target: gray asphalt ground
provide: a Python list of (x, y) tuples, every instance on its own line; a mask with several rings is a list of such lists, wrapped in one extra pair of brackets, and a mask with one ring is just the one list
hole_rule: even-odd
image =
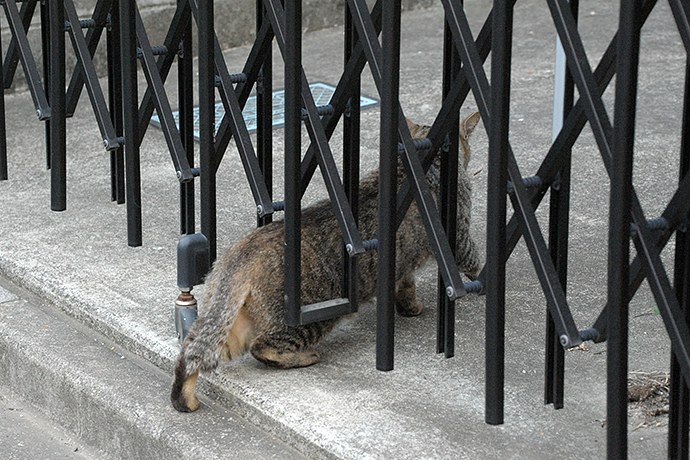
[[(172, 314), (175, 300), (178, 187), (162, 133), (151, 127), (144, 140), (142, 154), (144, 245), (136, 249), (126, 246), (125, 207), (110, 203), (109, 163), (87, 100), (83, 100), (75, 117), (68, 122), (68, 211), (51, 213), (42, 126), (36, 119), (28, 93), (7, 96), (10, 180), (0, 183), (0, 282), (10, 294), (1, 302), (0, 343), (2, 385), (25, 399), (81, 441), (113, 458), (161, 458), (176, 455), (186, 458), (264, 457), (359, 458), (603, 458), (606, 451), (605, 344), (588, 344), (566, 353), (565, 409), (557, 411), (543, 404), (545, 302), (524, 243), (520, 243), (508, 264), (506, 354), (506, 424), (490, 427), (484, 423), (484, 297), (469, 295), (457, 302), (455, 358), (435, 355), (436, 281), (433, 263), (418, 274), (418, 292), (428, 308), (421, 317), (396, 319), (396, 370), (384, 373), (375, 370), (375, 306), (363, 305), (359, 314), (343, 322), (321, 346), (322, 364), (301, 370), (275, 371), (248, 357), (228, 364), (200, 380), (201, 408), (196, 414), (177, 414), (167, 402), (172, 364), (178, 350)], [(634, 182), (648, 217), (661, 213), (676, 184), (686, 54), (667, 4), (661, 2), (643, 29)], [(525, 177), (534, 173), (550, 144), (555, 32), (544, 3), (528, 0), (515, 5), (510, 142)], [(588, 127), (574, 149), (568, 298), (579, 328), (590, 327), (605, 303), (608, 206), (608, 178)], [(441, 104), (442, 10), (440, 5), (404, 14), (400, 100), (407, 116), (430, 124)], [(669, 340), (646, 283), (631, 303), (630, 369), (644, 373), (668, 370)], [(231, 147), (218, 173), (219, 248), (228, 247), (254, 226), (254, 207), (235, 147)], [(309, 79), (336, 84), (342, 65), (342, 29), (334, 28), (304, 35), (304, 66)], [(591, 64), (595, 65), (617, 28), (617, 2), (582, 2), (580, 26)], [(666, 418), (647, 418), (639, 409), (630, 410), (629, 458), (663, 458), (666, 454)], [(474, 154), (470, 167), (474, 175), (473, 229), (478, 242), (485, 248), (487, 139), (481, 125), (472, 142)], [(375, 107), (362, 114), (362, 170), (377, 167), (379, 112)], [(476, 35), (491, 2), (467, 2), (466, 7)], [(241, 46), (225, 53), (231, 72), (240, 70), (250, 48)], [(280, 196), (282, 130), (276, 130), (276, 197)], [(309, 189), (305, 204), (326, 194), (319, 180)], [(365, 71), (364, 94), (377, 97), (375, 87)], [(471, 99), (461, 110), (466, 115), (477, 107)], [(604, 98), (612, 118), (611, 88)], [(547, 204), (536, 214), (546, 224)], [(663, 255), (669, 267), (672, 241)], [(193, 291), (201, 298), (204, 286)]]
[(33, 459), (92, 459), (99, 458), (99, 455), (69, 434), (62, 428), (35, 410), (25, 401), (1, 387), (0, 408), (1, 415), (0, 420), (0, 447), (3, 453), (3, 458), (10, 460)]

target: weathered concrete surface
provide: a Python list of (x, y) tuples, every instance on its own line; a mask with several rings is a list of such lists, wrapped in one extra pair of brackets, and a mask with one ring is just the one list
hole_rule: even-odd
[[(182, 417), (168, 404), (169, 376), (153, 366), (63, 315), (39, 307), (38, 300), (26, 295), (34, 303), (18, 300), (0, 303), (0, 311), (5, 323), (0, 334), (0, 373), (4, 385), (27, 400), (63, 429), (73, 433), (81, 443), (99, 447), (101, 453), (73, 454), (82, 458), (188, 458), (201, 459), (224, 458), (301, 458), (300, 454), (244, 420), (237, 413), (209, 402), (203, 408), (213, 417)], [(31, 442), (31, 429), (21, 432), (23, 443)], [(40, 458), (28, 454), (17, 458)], [(53, 455), (42, 458), (58, 458)]]
[[(363, 305), (359, 314), (342, 324), (322, 346), (323, 363), (303, 370), (274, 371), (249, 358), (228, 364), (202, 380), (199, 391), (309, 456), (352, 458), (506, 458), (603, 457), (605, 452), (605, 345), (589, 345), (566, 353), (566, 408), (557, 412), (542, 404), (545, 302), (524, 244), (520, 243), (508, 264), (506, 356), (506, 424), (498, 427), (484, 425), (484, 298), (470, 295), (457, 302), (455, 358), (447, 360), (435, 354), (435, 274), (430, 266), (418, 276), (419, 293), (429, 310), (419, 318), (396, 320), (396, 370), (385, 374), (374, 370), (375, 318), (373, 306)], [(44, 170), (42, 125), (36, 122), (27, 93), (7, 97), (11, 180), (0, 184), (0, 273), (92, 329), (169, 373), (178, 348), (172, 318), (175, 284), (175, 245), (178, 239), (177, 184), (162, 133), (150, 128), (143, 145), (142, 168), (144, 247), (126, 247), (125, 208), (110, 203), (109, 160), (85, 101), (78, 116), (69, 121), (68, 210), (60, 214), (49, 211), (49, 176)], [(686, 56), (667, 5), (661, 2), (643, 30), (635, 184), (648, 217), (659, 215), (676, 184), (684, 73)], [(544, 3), (530, 0), (516, 4), (510, 139), (524, 176), (533, 174), (550, 144), (554, 33)], [(568, 296), (579, 328), (590, 327), (605, 303), (608, 179), (588, 127), (574, 149)], [(442, 50), (442, 8), (438, 6), (404, 14), (401, 102), (407, 116), (430, 123), (440, 106), (440, 66)], [(219, 172), (218, 196), (219, 248), (228, 247), (254, 225), (253, 204), (235, 147), (229, 150)], [(645, 283), (631, 305), (631, 370), (660, 371), (668, 369), (669, 342)], [(310, 80), (336, 83), (342, 64), (342, 30), (333, 28), (304, 35), (305, 69)], [(617, 25), (616, 1), (581, 5), (580, 27), (593, 65), (597, 62)], [(487, 140), (481, 128), (473, 140), (474, 228), (479, 243), (485, 247), (486, 158)], [(666, 433), (664, 418), (645, 425), (636, 414), (630, 421), (630, 458), (663, 457)], [(375, 168), (378, 160), (378, 109), (362, 114), (363, 171)], [(466, 2), (476, 35), (490, 2)], [(171, 414), (171, 420), (217, 422), (216, 412), (205, 407), (194, 416)], [(229, 68), (241, 68), (248, 51), (247, 46), (227, 51)], [(165, 385), (159, 386), (160, 398), (145, 406), (145, 413), (168, 410)], [(319, 182), (310, 187), (305, 203), (325, 194)], [(363, 84), (366, 95), (377, 96), (367, 70)], [(548, 206), (537, 211), (543, 224), (548, 219)], [(276, 131), (276, 152), (282, 149), (282, 131)], [(606, 104), (612, 117), (611, 90), (606, 92)], [(467, 114), (477, 106), (470, 100), (461, 111)], [(283, 168), (277, 153), (276, 178)], [(276, 197), (281, 196), (281, 181), (276, 179)], [(663, 255), (672, 255), (673, 242)], [(275, 87), (283, 86), (277, 74)]]
[[(232, 48), (249, 42), (255, 37), (256, 0), (214, 0), (215, 27), (219, 41), (224, 48)], [(146, 28), (151, 44), (156, 45), (163, 43), (176, 9), (177, 0), (140, 0), (136, 2)], [(316, 0), (305, 0), (303, 4), (303, 28), (305, 32), (314, 31), (343, 24), (345, 0), (330, 1)], [(37, 7), (28, 33), (31, 49), (39, 66), (42, 58), (40, 23), (40, 7)], [(92, 17), (96, 0), (72, 0), (81, 19)], [(105, 53), (105, 33), (101, 40), (95, 63), (99, 75), (105, 76), (107, 72)], [(433, 4), (433, 0), (403, 0), (402, 5), (405, 10), (427, 7)], [(1, 14), (0, 23), (2, 41), (6, 47), (11, 38), (5, 14)], [(68, 35), (67, 40), (67, 68), (70, 73), (76, 61)], [(26, 90), (26, 83), (20, 66), (12, 90)], [(194, 27), (194, 42), (196, 42), (196, 27)], [(371, 7), (373, 0), (367, 0)]]
[(95, 459), (101, 457), (97, 453), (85, 446), (81, 440), (76, 440), (54, 422), (39, 414), (24, 401), (12, 393), (3, 385), (0, 395), (0, 447), (3, 453), (3, 458), (10, 460), (37, 459)]

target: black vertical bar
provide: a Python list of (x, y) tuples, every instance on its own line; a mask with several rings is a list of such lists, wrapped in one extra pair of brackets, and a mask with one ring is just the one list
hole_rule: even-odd
[[(191, 15), (180, 27), (184, 28), (178, 50), (178, 78), (179, 100), (179, 119), (180, 135), (190, 168), (194, 166), (194, 136), (193, 97), (192, 32)], [(180, 234), (193, 234), (195, 230), (195, 203), (194, 180), (180, 184)], [(178, 0), (176, 8), (184, 8), (186, 0)]]
[[(343, 125), (344, 142), (343, 147), (343, 179), (346, 195), (356, 223), (358, 223), (359, 186), (360, 170), (360, 130), (361, 118), (360, 110), (361, 76), (357, 75), (353, 82), (353, 94), (347, 102), (347, 107), (344, 114)], [(349, 256), (348, 252), (343, 248), (344, 275), (343, 280), (343, 297), (348, 298), (353, 312), (357, 310), (357, 258)], [(346, 2), (345, 7), (345, 33), (344, 56), (344, 67), (349, 62), (358, 41), (358, 37), (349, 6)]]
[(621, 0), (620, 5), (618, 51), (615, 98), (611, 173), (608, 274), (608, 306), (607, 377), (607, 455), (609, 459), (627, 458), (627, 421), (628, 327), (628, 293), (631, 209), (632, 199), (632, 175), (639, 43), (638, 16), (638, 0)]
[[(551, 256), (558, 274), (559, 280), (565, 290), (567, 279), (567, 264), (568, 228), (569, 218), (568, 214), (570, 185), (570, 153), (566, 153), (567, 157), (555, 183), (551, 188), (550, 209), (549, 244)], [(555, 409), (563, 409), (564, 399), (564, 364), (565, 356), (563, 347), (559, 339), (551, 313), (547, 311), (546, 342), (545, 402), (545, 404), (553, 404)]]
[[(122, 58), (120, 36), (120, 24), (118, 7), (112, 2), (110, 10), (110, 22), (107, 28), (106, 38), (107, 52), (108, 92), (110, 115), (117, 137), (123, 137), (123, 108), (122, 75), (120, 71), (120, 62)], [(119, 204), (125, 203), (124, 147), (120, 146), (119, 148), (110, 152), (111, 170), (111, 200)]]
[(400, 0), (392, 0), (384, 3), (382, 13), (381, 123), (379, 176), (378, 241), (377, 332), (377, 347), (376, 366), (378, 370), (388, 371), (394, 368), (394, 321), (395, 299), (395, 268), (396, 250), (395, 245), (396, 229), (394, 223), (396, 221), (397, 173), (398, 156), (399, 94), (400, 48)]
[[(6, 128), (5, 105), (4, 99), (5, 95), (4, 86), (0, 81), (0, 180), (8, 180), (7, 149)], [(2, 73), (3, 66), (2, 51), (2, 45), (0, 41), (0, 76)]]
[[(273, 114), (272, 103), (273, 73), (272, 42), (267, 48), (262, 59), (262, 65), (257, 80), (257, 155), (260, 168), (270, 197), (273, 198), (273, 173), (272, 130)], [(257, 0), (256, 4), (257, 16), (257, 36), (267, 18), (263, 0)], [(269, 213), (263, 216), (257, 217), (257, 225), (261, 226), (271, 222), (273, 214)]]
[(301, 233), (301, 202), (300, 198), (301, 160), (301, 93), (302, 73), (301, 58), (302, 54), (301, 31), (301, 0), (287, 0), (285, 4), (285, 36), (286, 42), (285, 55), (285, 221), (285, 277), (286, 323), (291, 326), (299, 324), (301, 307), (300, 284), (301, 269), (300, 265), (301, 255), (300, 237)]
[(511, 58), (513, 5), (509, 0), (495, 0), (492, 21), (491, 99), (491, 114), (489, 134), (487, 214), (487, 241), (493, 242), (487, 245), (486, 274), (486, 388), (485, 420), (490, 424), (502, 424), (504, 419), (505, 325), (505, 299), (506, 213), (507, 174), (509, 150), (509, 140), (510, 66)]
[[(690, 401), (690, 394), (686, 380), (683, 378), (678, 360), (672, 349), (671, 358), (671, 375), (670, 384), (668, 454), (668, 459), (688, 459), (690, 419), (689, 415)], [(686, 322), (690, 322), (690, 244), (687, 226), (676, 231), (676, 240), (674, 270), (674, 286), (676, 295), (683, 310)], [(681, 142), (680, 181), (690, 172), (690, 101), (690, 54), (686, 64), (683, 123)]]
[[(20, 39), (12, 34), (8, 45), (5, 62), (2, 75), (2, 79), (5, 89), (9, 89), (12, 85), (13, 80), (19, 63), (21, 58), (21, 52)], [(26, 35), (32, 22), (37, 2), (37, 0), (23, 1), (21, 7), (18, 12), (18, 22), (12, 20), (6, 2), (3, 2), (9, 27), (12, 32), (12, 22), (15, 22), (14, 26), (18, 31), (23, 30)], [(46, 32), (48, 15), (45, 16), (46, 24)], [(41, 14), (41, 22), (45, 18)], [(44, 39), (48, 40), (48, 36)]]
[(199, 112), (201, 187), (201, 231), (208, 238), (211, 262), (216, 259), (216, 186), (214, 137), (215, 131), (215, 106), (214, 36), (215, 37), (213, 18), (214, 14), (214, 0), (207, 1), (199, 2), (197, 18), (198, 22), (199, 58)]
[[(51, 57), (50, 46), (51, 39), (50, 32), (50, 21), (49, 6), (47, 1), (41, 1), (40, 6), (41, 28), (42, 57), (43, 65), (43, 78), (44, 86), (47, 102), (50, 103), (50, 84), (51, 80), (50, 73), (50, 55)], [(46, 152), (46, 168), (51, 169), (51, 152), (50, 129), (50, 119), (45, 119), (45, 126)], [(24, 5), (21, 6), (23, 10)]]
[(65, 59), (64, 0), (56, 0), (49, 3), (50, 23), (50, 40), (51, 44), (50, 51), (50, 103), (51, 111), (50, 130), (51, 172), (51, 209), (55, 211), (64, 211), (66, 207), (66, 127), (65, 104)]
[(128, 244), (133, 247), (142, 245), (141, 187), (140, 170), (140, 154), (138, 114), (137, 58), (136, 15), (135, 11), (136, 5), (135, 0), (119, 0), (120, 20), (122, 92), (124, 112), (124, 118), (123, 123), (125, 139), (126, 200), (128, 228)]
[[(440, 197), (441, 205), (441, 219), (453, 253), (455, 255), (457, 234), (456, 224), (457, 216), (457, 190), (459, 143), (459, 112), (453, 112), (454, 119), (451, 123), (451, 129), (442, 149), (441, 164), (441, 193)], [(454, 357), (455, 317), (455, 302), (448, 297), (445, 284), (439, 272), (437, 299), (438, 310), (437, 333), (437, 353), (444, 353), (446, 358)], [(445, 100), (451, 89), (451, 85), (460, 70), (460, 57), (453, 43), (452, 33), (447, 22), (444, 23), (443, 82), (442, 95)]]
[[(567, 282), (569, 219), (571, 161), (571, 148), (563, 154), (564, 159), (556, 178), (550, 189), (549, 244), (550, 253), (562, 287), (566, 290)], [(545, 404), (552, 404), (556, 410), (564, 407), (564, 384), (565, 354), (555, 327), (551, 314), (547, 311), (546, 330)], [(573, 106), (574, 98), (574, 82), (570, 72), (565, 65), (563, 100), (563, 119), (567, 118)], [(578, 17), (579, 0), (569, 0), (570, 8), (576, 21)]]

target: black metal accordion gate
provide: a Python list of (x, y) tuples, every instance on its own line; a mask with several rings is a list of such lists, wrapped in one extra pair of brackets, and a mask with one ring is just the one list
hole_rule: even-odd
[[(180, 182), (180, 254), (178, 283), (182, 292), (176, 321), (183, 336), (195, 314), (192, 287), (201, 282), (216, 254), (216, 173), (231, 142), (235, 142), (254, 201), (258, 226), (272, 221), (274, 213), (284, 211), (286, 324), (293, 326), (356, 312), (357, 254), (378, 250), (377, 337), (377, 369), (390, 370), (394, 367), (395, 240), (400, 218), (414, 200), (420, 211), (439, 272), (437, 352), (454, 356), (455, 300), (470, 292), (486, 292), (486, 423), (504, 423), (506, 264), (520, 239), (524, 239), (546, 301), (545, 402), (559, 408), (564, 406), (565, 350), (588, 340), (608, 343), (608, 458), (627, 457), (628, 303), (645, 279), (649, 283), (672, 345), (669, 458), (688, 458), (690, 355), (690, 245), (687, 234), (690, 201), (690, 70), (686, 70), (683, 121), (678, 166), (678, 186), (660, 216), (647, 219), (632, 181), (640, 31), (658, 0), (621, 0), (618, 30), (593, 70), (578, 30), (579, 0), (546, 0), (563, 52), (559, 128), (534, 175), (524, 176), (510, 142), (511, 60), (514, 0), (496, 0), (480, 31), (474, 35), (461, 0), (442, 0), (444, 40), (442, 103), (425, 142), (413, 142), (399, 98), (401, 0), (377, 1), (370, 10), (365, 0), (345, 0), (343, 70), (329, 104), (318, 106), (309, 89), (309, 78), (302, 65), (302, 1), (290, 0), (256, 0), (256, 36), (243, 67), (231, 74), (214, 29), (214, 1), (179, 0), (163, 44), (152, 45), (135, 0), (96, 0), (91, 17), (79, 19), (73, 0), (1, 0), (12, 37), (2, 63), (3, 90), (9, 87), (21, 62), (38, 118), (46, 123), (47, 164), (51, 171), (51, 209), (66, 210), (66, 119), (73, 114), (85, 87), (106, 149), (111, 158), (112, 200), (127, 205), (128, 245), (142, 245), (140, 147), (153, 112), (157, 112), (173, 165), (172, 176)], [(587, 123), (590, 127), (611, 183), (608, 252), (608, 300), (591, 328), (577, 328), (566, 297), (571, 183), (571, 150)], [(457, 160), (443, 163), (442, 176), (448, 179), (457, 169), (459, 109), (472, 93), (489, 137), (486, 267), (476, 281), (464, 282), (455, 264), (454, 180), (443, 181), (440, 210), (424, 178), (433, 155), (443, 147)], [(301, 201), (317, 169), (322, 175), (342, 235), (344, 280), (341, 297), (303, 306), (300, 299)], [(363, 240), (358, 229), (358, 205), (361, 73), (368, 64), (381, 101), (379, 233), (375, 239)], [(277, 44), (285, 66), (284, 200), (274, 200), (273, 171), (272, 91), (274, 84), (273, 42)], [(669, 0), (670, 8), (690, 64), (690, 3), (682, 0)], [(41, 8), (42, 74), (27, 37), (36, 8)], [(106, 37), (108, 72), (107, 96), (101, 88), (93, 61), (101, 38)], [(5, 130), (4, 95), (0, 94), (0, 181), (9, 179)], [(177, 62), (180, 123), (175, 121), (165, 82)], [(257, 134), (254, 143), (241, 113), (253, 91), (257, 98)], [(341, 121), (344, 133), (342, 179), (335, 162), (331, 138)], [(665, 270), (659, 254), (675, 235), (675, 250), (672, 274)], [(544, 233), (534, 213), (549, 192), (548, 237)], [(607, 113), (601, 96), (616, 76), (614, 114)], [(68, 83), (65, 77), (65, 47), (71, 46), (78, 61)], [(195, 93), (198, 97), (200, 143), (195, 147), (192, 122)], [(408, 177), (398, 190), (395, 181), (399, 155)], [(200, 186), (200, 233), (195, 222), (195, 182)], [(194, 37), (198, 42), (198, 80), (195, 85), (192, 57)], [(226, 111), (222, 120), (214, 118), (217, 95)], [(140, 68), (147, 83), (143, 96), (138, 95)], [(302, 146), (303, 124), (311, 144)], [(490, 78), (483, 66), (491, 53)], [(193, 21), (199, 34), (193, 37)]]

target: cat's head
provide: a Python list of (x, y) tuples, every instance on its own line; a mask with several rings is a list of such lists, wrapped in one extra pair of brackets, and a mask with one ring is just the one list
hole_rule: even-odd
[[(460, 152), (462, 156), (464, 169), (467, 169), (471, 155), (471, 151), (469, 143), (470, 136), (478, 124), (480, 119), (480, 115), (479, 112), (474, 112), (463, 119), (460, 123), (459, 131), (460, 143)], [(426, 125), (418, 124), (407, 118), (406, 121), (412, 138), (425, 138), (432, 127)]]

